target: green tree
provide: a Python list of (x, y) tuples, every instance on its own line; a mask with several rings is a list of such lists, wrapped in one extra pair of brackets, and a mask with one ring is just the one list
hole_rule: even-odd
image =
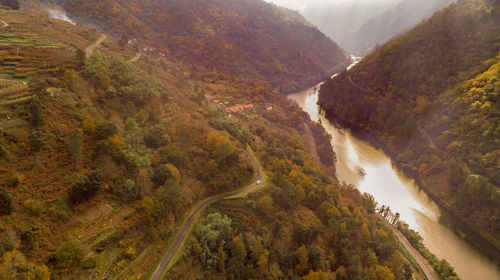
[(86, 52), (79, 48), (77, 48), (75, 52), (75, 57), (77, 62), (79, 66), (81, 66), (85, 64), (86, 56)]
[(34, 249), (35, 245), (35, 237), (31, 230), (26, 230), (21, 233), (21, 243), (23, 247), (24, 252), (30, 252)]
[(77, 243), (72, 241), (64, 242), (57, 251), (49, 257), (48, 263), (53, 266), (60, 269), (66, 268), (65, 269), (73, 267), (79, 264), (83, 256), (83, 252), (80, 247)]
[(166, 134), (165, 133), (161, 126), (154, 126), (147, 129), (144, 135), (144, 142), (146, 146), (150, 148), (157, 149), (162, 147), (169, 143), (170, 139), (168, 135)]
[(105, 140), (114, 135), (117, 133), (117, 129), (115, 125), (110, 122), (106, 121), (103, 122), (98, 124), (95, 130), (95, 132), (97, 140)]
[(265, 215), (269, 215), (273, 213), (273, 201), (271, 197), (266, 195), (262, 197), (258, 200), (257, 207), (260, 212), (261, 213)]
[(5, 188), (1, 187), (0, 188), (0, 215), (10, 215), (13, 211), (13, 206), (12, 197)]
[(243, 242), (238, 236), (233, 239), (233, 245), (231, 251), (231, 257), (229, 261), (228, 267), (228, 271), (234, 276), (234, 279), (242, 279), (245, 272), (245, 260), (247, 255), (247, 251)]
[(227, 216), (223, 216), (219, 213), (214, 213), (207, 216), (206, 224), (200, 227), (197, 235), (199, 236), (200, 244), (203, 249), (203, 253), (201, 255), (201, 260), (207, 268), (214, 268), (217, 266), (218, 256), (217, 257), (219, 247), (223, 247), (230, 239), (232, 235), (231, 220)]
[(89, 199), (99, 190), (103, 180), (103, 176), (101, 172), (97, 169), (92, 171), (87, 177), (82, 176), (78, 177), (76, 181), (74, 182), (70, 191), (70, 200), (73, 204), (77, 204), (85, 201)]

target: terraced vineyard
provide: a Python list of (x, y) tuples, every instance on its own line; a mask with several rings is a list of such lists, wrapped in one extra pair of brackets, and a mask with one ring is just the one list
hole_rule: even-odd
[(0, 106), (10, 105), (27, 102), (33, 99), (33, 93), (29, 92), (27, 83), (13, 80), (4, 79), (0, 79)]

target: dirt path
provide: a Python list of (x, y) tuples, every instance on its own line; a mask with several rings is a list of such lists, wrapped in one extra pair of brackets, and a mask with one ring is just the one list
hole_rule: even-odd
[(391, 225), (391, 227), (393, 231), (396, 235), (397, 237), (403, 244), (414, 258), (420, 267), (427, 278), (429, 280), (439, 280), (439, 279), (435, 273), (433, 267), (411, 244), (407, 239), (398, 229)]
[(320, 158), (317, 151), (317, 148), (314, 136), (310, 127), (305, 122), (303, 123), (305, 130), (306, 134), (308, 143), (309, 145), (309, 149), (310, 153), (313, 157), (314, 161), (317, 165), (321, 166), (321, 163)]
[(9, 26), (9, 24), (2, 20), (0, 20), (0, 24), (1, 22), (3, 24), (2, 28), (5, 28)]
[(257, 172), (257, 179), (249, 186), (245, 188), (235, 191), (229, 193), (223, 194), (216, 196), (204, 201), (193, 209), (184, 223), (181, 229), (178, 233), (176, 238), (163, 258), (150, 279), (153, 280), (160, 280), (164, 272), (175, 255), (179, 249), (182, 243), (186, 237), (190, 227), (193, 223), (195, 216), (202, 210), (211, 204), (229, 197), (237, 195), (245, 194), (255, 189), (259, 186), (262, 181), (264, 177), (264, 173), (257, 162), (249, 147), (246, 152), (252, 160), (252, 165)]
[(89, 58), (93, 53), (96, 48), (103, 42), (107, 39), (107, 35), (103, 34), (101, 34), (100, 38), (86, 49), (86, 57)]
[(130, 62), (134, 62), (140, 59), (142, 55), (141, 53), (137, 53), (134, 57), (127, 61)]

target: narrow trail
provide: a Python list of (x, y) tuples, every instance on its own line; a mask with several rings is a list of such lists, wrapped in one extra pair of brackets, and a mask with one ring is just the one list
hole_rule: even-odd
[(142, 54), (138, 52), (134, 57), (127, 61), (131, 63), (132, 62), (134, 62), (140, 59), (142, 55)]
[(306, 132), (307, 139), (309, 146), (309, 151), (313, 157), (314, 161), (317, 165), (321, 166), (321, 163), (319, 155), (317, 151), (316, 142), (314, 136), (310, 127), (305, 122), (303, 123), (305, 130), (305, 134)]
[(103, 34), (101, 34), (100, 38), (86, 49), (86, 57), (89, 58), (93, 53), (96, 48), (103, 42), (107, 39), (107, 35)]
[(1, 22), (3, 24), (2, 28), (5, 28), (9, 26), (9, 24), (2, 20), (0, 20), (0, 24)]
[(190, 213), (167, 252), (154, 272), (150, 279), (153, 280), (158, 280), (162, 279), (162, 275), (166, 270), (168, 266), (179, 249), (182, 243), (186, 237), (190, 228), (194, 221), (195, 216), (202, 210), (211, 204), (229, 197), (237, 195), (245, 194), (250, 192), (257, 188), (261, 183), (264, 177), (264, 173), (257, 162), (256, 158), (253, 156), (252, 152), (249, 147), (246, 152), (251, 159), (253, 168), (257, 171), (257, 179), (249, 186), (245, 188), (228, 193), (216, 196), (204, 201), (193, 209)]
[(398, 229), (391, 225), (391, 228), (397, 237), (403, 244), (416, 261), (419, 266), (422, 270), (428, 280), (439, 280), (439, 279), (435, 273), (433, 267), (411, 244), (407, 239)]

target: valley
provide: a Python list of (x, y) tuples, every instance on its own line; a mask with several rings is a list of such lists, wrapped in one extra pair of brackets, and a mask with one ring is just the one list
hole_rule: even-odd
[[(402, 0), (352, 1), (339, 0), (318, 10), (307, 10), (323, 0), (308, 0), (295, 11), (259, 0), (104, 0), (100, 1), (48, 0), (0, 0), (0, 279), (167, 279), (418, 280), (499, 279), (499, 160), (500, 3), (496, 0), (453, 1), (435, 0), (424, 3)], [(349, 56), (335, 41), (350, 45), (348, 38), (330, 34), (330, 39), (307, 20), (313, 12), (326, 28), (341, 29), (351, 24), (360, 28), (344, 32), (354, 40), (348, 50), (366, 57)], [(341, 15), (342, 27), (320, 19), (332, 13)], [(355, 42), (357, 37), (367, 37), (366, 43)]]

